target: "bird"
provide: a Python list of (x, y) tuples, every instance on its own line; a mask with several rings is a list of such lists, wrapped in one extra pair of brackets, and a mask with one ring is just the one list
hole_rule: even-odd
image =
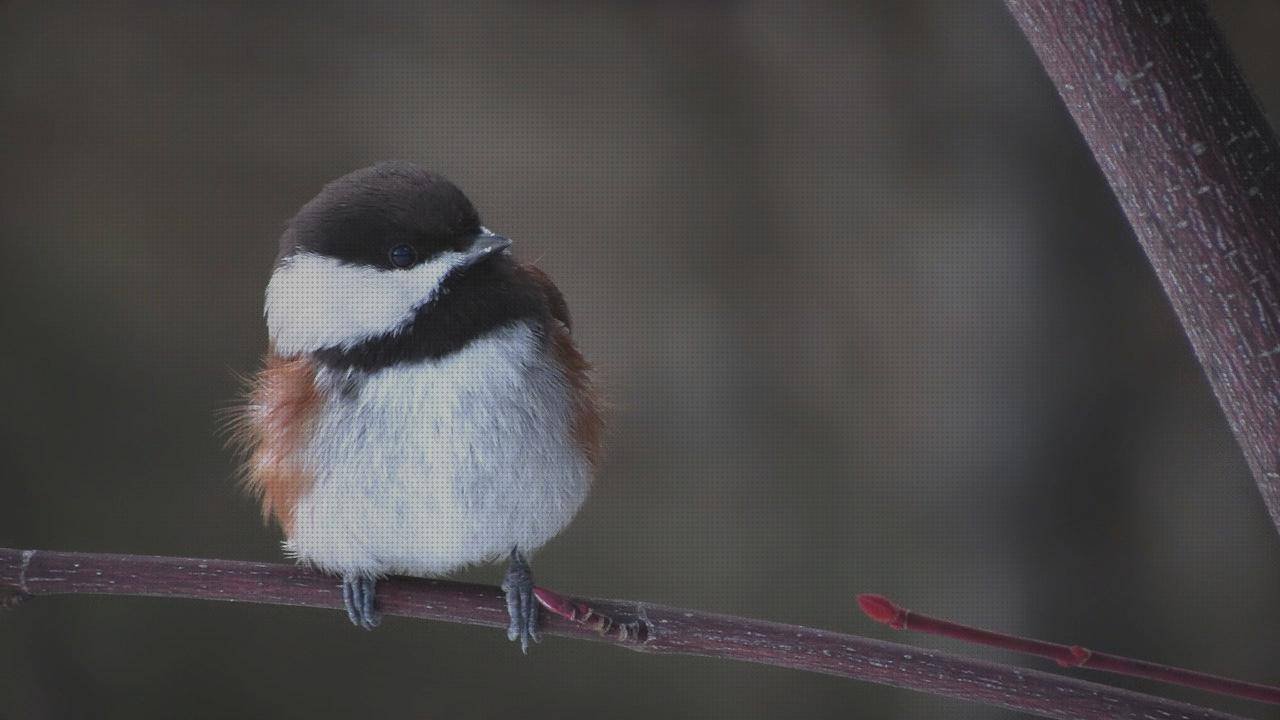
[(377, 581), (390, 575), (441, 577), (466, 566), (507, 559), (502, 585), (509, 619), (507, 635), (527, 653), (530, 641), (540, 640), (530, 555), (567, 526), (585, 501), (600, 461), (603, 419), (594, 371), (573, 340), (567, 302), (545, 271), (514, 259), (511, 240), (486, 228), (468, 197), (447, 178), (406, 161), (387, 161), (354, 171), (328, 183), (286, 223), (265, 294), (264, 313), (269, 340), (266, 355), (233, 414), (234, 439), (244, 453), (243, 482), (261, 503), (263, 517), (282, 528), (286, 555), (338, 578), (349, 622), (369, 630), (379, 625)]

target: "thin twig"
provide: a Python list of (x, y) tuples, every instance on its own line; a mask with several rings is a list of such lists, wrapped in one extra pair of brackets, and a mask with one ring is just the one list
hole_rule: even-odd
[(971, 643), (989, 646), (1052, 660), (1062, 667), (1079, 667), (1148, 679), (1273, 704), (1280, 704), (1280, 687), (1248, 682), (1187, 669), (1096, 651), (1076, 645), (1065, 645), (978, 628), (938, 618), (901, 607), (881, 595), (863, 594), (858, 597), (858, 602), (864, 613), (876, 621), (898, 630), (908, 630), (948, 637)]
[[(545, 634), (599, 641), (646, 653), (699, 655), (777, 666), (873, 682), (1027, 712), (1041, 717), (1080, 720), (1161, 718), (1165, 720), (1230, 720), (1236, 716), (1068, 677), (963, 658), (925, 649), (810, 628), (627, 601), (558, 598), (587, 610), (597, 621), (577, 622), (545, 612), (542, 630)], [(26, 598), (63, 594), (101, 594), (234, 601), (335, 609), (343, 607), (338, 580), (297, 566), (224, 560), (0, 549), (0, 594)], [(495, 587), (428, 579), (392, 578), (379, 583), (379, 606), (385, 614), (502, 628), (508, 624), (503, 594)], [(643, 627), (641, 633), (595, 632), (604, 627)], [(605, 626), (598, 623), (601, 616), (611, 619)]]

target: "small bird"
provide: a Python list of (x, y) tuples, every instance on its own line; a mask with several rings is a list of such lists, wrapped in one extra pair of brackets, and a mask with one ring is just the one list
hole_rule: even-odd
[(602, 420), (591, 368), (571, 338), (569, 309), (547, 274), (512, 257), (510, 240), (485, 228), (469, 199), (448, 180), (408, 162), (382, 162), (331, 181), (291, 219), (283, 233), (264, 301), (270, 348), (236, 415), (236, 436), (246, 453), (245, 483), (260, 498), (264, 515), (282, 526), (286, 554), (340, 578), (348, 619), (368, 630), (379, 624), (375, 584), (386, 575), (438, 576), (473, 563), (509, 558), (503, 588), (510, 620), (507, 636), (526, 650), (539, 636), (529, 555), (568, 525), (587, 496), (600, 455)]

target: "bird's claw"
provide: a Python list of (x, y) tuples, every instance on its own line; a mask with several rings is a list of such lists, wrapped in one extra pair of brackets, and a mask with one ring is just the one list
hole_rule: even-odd
[(344, 603), (348, 618), (353, 624), (366, 630), (373, 630), (381, 623), (381, 615), (376, 606), (376, 579), (362, 576), (344, 576), (342, 580), (342, 591)]
[(509, 566), (501, 587), (505, 594), (507, 608), (510, 620), (507, 636), (510, 641), (519, 640), (522, 652), (527, 654), (530, 641), (541, 642), (541, 637), (537, 630), (538, 620), (538, 604), (534, 596), (534, 585), (532, 575), (527, 561), (517, 549), (512, 549)]

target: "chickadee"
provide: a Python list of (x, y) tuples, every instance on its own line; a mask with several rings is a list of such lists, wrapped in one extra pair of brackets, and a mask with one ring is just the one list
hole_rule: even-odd
[(339, 577), (350, 622), (370, 630), (381, 621), (375, 599), (376, 580), (385, 575), (437, 576), (469, 564), (510, 557), (503, 587), (510, 619), (508, 635), (525, 649), (537, 638), (537, 613), (528, 556), (568, 525), (588, 494), (600, 452), (602, 423), (589, 365), (571, 340), (567, 304), (546, 273), (511, 257), (510, 240), (485, 228), (468, 198), (446, 179), (406, 162), (383, 162), (331, 181), (288, 222), (266, 292), (265, 313), (271, 346), (239, 416), (239, 436), (247, 451), (246, 482), (261, 500), (263, 513), (283, 527), (287, 554)]

